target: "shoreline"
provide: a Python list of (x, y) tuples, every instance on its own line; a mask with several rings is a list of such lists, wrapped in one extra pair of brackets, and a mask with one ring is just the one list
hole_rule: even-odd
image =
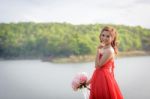
[(150, 51), (132, 51), (128, 52), (118, 52), (120, 53), (116, 56), (120, 58), (121, 57), (129, 57), (142, 56), (150, 56)]
[[(95, 61), (95, 55), (82, 55), (74, 56), (76, 55), (72, 55), (68, 57), (58, 56), (60, 57), (45, 57), (39, 58), (41, 57), (31, 58), (32, 57), (28, 58), (24, 58), (22, 57), (23, 58), (20, 57), (4, 59), (6, 58), (0, 58), (0, 61), (5, 60), (37, 60), (37, 59), (42, 61), (44, 62), (59, 63), (78, 63), (91, 62)], [(150, 56), (150, 51), (131, 51), (129, 52), (119, 52), (116, 57), (119, 58), (127, 57), (131, 57), (146, 56)]]
[[(45, 61), (55, 63), (78, 63), (81, 62), (79, 63), (84, 62), (91, 62), (95, 60), (95, 55), (83, 55), (77, 56), (71, 55), (73, 56), (66, 57), (62, 57), (48, 58), (42, 61)], [(132, 51), (128, 52), (119, 52), (117, 56), (116, 57), (120, 58), (127, 57), (131, 57), (146, 56), (150, 56), (150, 51)]]

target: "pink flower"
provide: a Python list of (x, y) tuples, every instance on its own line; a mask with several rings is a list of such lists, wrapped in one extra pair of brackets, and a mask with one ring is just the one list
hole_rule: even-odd
[(81, 73), (80, 76), (80, 83), (83, 83), (81, 84), (86, 83), (87, 79), (88, 79), (86, 74), (85, 73)]
[(73, 80), (72, 83), (72, 87), (74, 91), (76, 91), (80, 88), (85, 87), (87, 86), (85, 85), (88, 79), (87, 74), (83, 72), (81, 73), (76, 75)]
[(72, 82), (72, 87), (74, 91), (77, 91), (78, 87), (79, 87), (79, 83), (75, 81)]

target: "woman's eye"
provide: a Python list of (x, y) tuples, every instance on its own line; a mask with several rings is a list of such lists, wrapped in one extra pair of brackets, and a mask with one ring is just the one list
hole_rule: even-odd
[(110, 36), (107, 36), (108, 39)]
[(102, 34), (103, 37), (106, 35)]

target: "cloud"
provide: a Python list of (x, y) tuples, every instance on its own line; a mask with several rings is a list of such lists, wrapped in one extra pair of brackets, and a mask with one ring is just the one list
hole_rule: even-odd
[(98, 23), (111, 23), (115, 24), (136, 25), (140, 25), (145, 27), (150, 28), (150, 24), (149, 20), (150, 14), (147, 12), (150, 11), (150, 1), (148, 0), (114, 0), (107, 0), (103, 1), (97, 0), (15, 0), (7, 1), (9, 0), (2, 1), (0, 1), (0, 22), (15, 22), (24, 21), (45, 22), (68, 22), (73, 24), (77, 24)]
[(150, 4), (150, 0), (136, 0), (135, 3), (140, 4), (147, 4), (145, 5), (149, 4), (148, 5)]

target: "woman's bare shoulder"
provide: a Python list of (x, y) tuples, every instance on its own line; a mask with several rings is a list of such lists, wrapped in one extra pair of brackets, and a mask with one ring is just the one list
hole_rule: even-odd
[(114, 52), (113, 48), (109, 48), (105, 50), (104, 53), (107, 54), (113, 54)]
[(112, 48), (107, 48), (109, 49), (105, 50), (104, 54), (111, 57), (111, 56), (114, 57), (114, 49)]

